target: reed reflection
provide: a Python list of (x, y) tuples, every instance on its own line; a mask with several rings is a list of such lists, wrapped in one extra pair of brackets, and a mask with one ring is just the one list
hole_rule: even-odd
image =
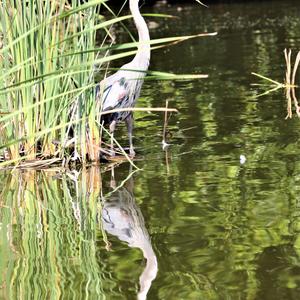
[(130, 248), (138, 248), (142, 251), (143, 255), (146, 260), (146, 265), (142, 273), (139, 278), (140, 284), (140, 289), (137, 296), (138, 300), (146, 299), (153, 280), (155, 279), (158, 271), (157, 259), (152, 247), (150, 238), (147, 230), (145, 226), (144, 219), (140, 209), (136, 203), (133, 192), (134, 184), (132, 175), (123, 186), (116, 187), (113, 172), (112, 170), (112, 177), (111, 184), (112, 192), (105, 198), (102, 211), (102, 218), (103, 226), (106, 232), (117, 237), (118, 239), (127, 243)]
[[(43, 299), (50, 298), (56, 299), (60, 298), (97, 299), (111, 298), (112, 293), (120, 298), (124, 297), (124, 293), (121, 289), (111, 290), (112, 285), (117, 287), (122, 284), (107, 271), (109, 260), (99, 244), (107, 241), (105, 232), (100, 229), (105, 228), (106, 232), (116, 236), (121, 240), (127, 242), (129, 246), (141, 249), (146, 260), (146, 265), (140, 277), (140, 288), (138, 294), (138, 299), (145, 299), (152, 283), (157, 273), (157, 260), (152, 248), (148, 232), (145, 228), (144, 220), (140, 210), (136, 204), (132, 191), (133, 187), (132, 179), (122, 183), (119, 187), (114, 186), (112, 190), (102, 202), (102, 177), (107, 172), (98, 168), (91, 168), (80, 171), (61, 172), (53, 170), (31, 171), (17, 171), (1, 178), (2, 189), (0, 193), (0, 250), (1, 256), (0, 271), (3, 275), (0, 279), (0, 299), (26, 299), (36, 295)], [(128, 262), (112, 253), (119, 265), (124, 265)]]

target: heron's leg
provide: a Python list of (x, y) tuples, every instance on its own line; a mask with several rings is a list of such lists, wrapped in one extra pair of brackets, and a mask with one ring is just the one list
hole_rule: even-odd
[(129, 148), (130, 146), (129, 150), (130, 156), (134, 157), (135, 156), (135, 152), (133, 146), (132, 136), (133, 126), (133, 117), (131, 113), (125, 120), (128, 132), (129, 142)]
[(111, 150), (111, 156), (115, 156), (115, 153), (113, 145), (114, 137), (114, 133), (116, 126), (116, 120), (114, 120), (110, 123), (109, 128), (111, 136), (111, 146), (110, 144)]
[(117, 188), (116, 187), (115, 174), (114, 170), (114, 166), (112, 166), (111, 172), (111, 176), (110, 187), (113, 189)]

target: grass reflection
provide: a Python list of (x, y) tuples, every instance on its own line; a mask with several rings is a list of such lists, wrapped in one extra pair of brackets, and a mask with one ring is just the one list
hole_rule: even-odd
[[(123, 293), (117, 288), (118, 282), (110, 271), (104, 254), (109, 243), (105, 230), (109, 233), (128, 243), (129, 247), (136, 247), (141, 249), (147, 261), (145, 268), (140, 277), (140, 286), (139, 299), (145, 299), (146, 295), (157, 272), (157, 264), (148, 233), (145, 227), (142, 214), (135, 202), (133, 194), (133, 179), (131, 178), (130, 188), (124, 185), (106, 197), (102, 188), (102, 178), (103, 172), (98, 168), (90, 168), (80, 172), (62, 173), (55, 171), (38, 171), (15, 172), (2, 176), (0, 248), (0, 271), (2, 275), (0, 280), (1, 292), (0, 297), (12, 299), (39, 298), (105, 299), (113, 294), (123, 297)], [(129, 263), (120, 259), (119, 264)], [(115, 287), (114, 291), (110, 290)]]

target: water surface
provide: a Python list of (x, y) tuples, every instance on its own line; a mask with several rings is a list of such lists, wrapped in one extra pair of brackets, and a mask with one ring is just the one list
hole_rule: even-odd
[[(279, 81), (284, 81), (285, 67), (283, 53), (284, 47), (299, 51), (300, 37), (299, 1), (269, 1), (263, 2), (212, 5), (209, 9), (196, 5), (154, 7), (152, 11), (181, 16), (175, 20), (152, 19), (152, 38), (199, 33), (205, 31), (219, 31), (219, 36), (192, 40), (152, 53), (151, 69), (181, 73), (206, 73), (210, 76), (207, 80), (176, 82), (164, 81), (160, 82), (146, 81), (139, 106), (163, 107), (167, 98), (170, 106), (178, 108), (181, 113), (171, 116), (169, 123), (169, 147), (166, 152), (161, 148), (163, 115), (136, 113), (135, 143), (138, 154), (137, 166), (144, 170), (132, 174), (128, 164), (95, 168), (79, 173), (62, 173), (57, 171), (1, 173), (0, 282), (2, 299), (50, 298), (55, 299), (136, 299), (174, 299), (298, 299), (300, 291), (300, 210), (298, 193), (300, 180), (299, 143), (300, 120), (296, 117), (286, 120), (286, 101), (283, 89), (257, 98), (269, 87), (251, 85), (262, 82), (250, 74), (256, 72)], [(125, 128), (117, 132), (121, 142), (126, 143)], [(125, 33), (120, 39), (129, 40)], [(143, 8), (149, 12), (153, 8)]]

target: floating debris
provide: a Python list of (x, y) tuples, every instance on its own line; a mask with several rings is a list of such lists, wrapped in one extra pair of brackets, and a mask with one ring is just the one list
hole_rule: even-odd
[(240, 155), (240, 164), (245, 164), (246, 160), (247, 160), (245, 155)]

